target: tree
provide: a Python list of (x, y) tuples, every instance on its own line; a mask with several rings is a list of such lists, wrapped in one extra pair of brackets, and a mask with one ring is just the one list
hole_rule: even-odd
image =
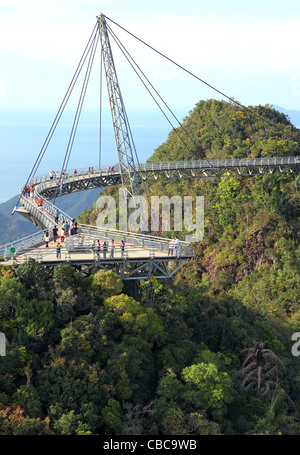
[(63, 414), (62, 415), (59, 419), (54, 422), (53, 427), (55, 431), (56, 434), (63, 435), (70, 435), (75, 434), (78, 423), (78, 419), (74, 412), (74, 410), (72, 410), (68, 412)]
[(74, 288), (74, 287), (76, 283), (77, 279), (74, 269), (70, 266), (66, 264), (60, 264), (54, 267), (53, 275), (53, 279), (52, 277), (54, 283), (57, 288), (65, 290), (69, 288)]
[(241, 386), (249, 389), (257, 387), (258, 391), (263, 395), (270, 391), (270, 390), (278, 387), (276, 380), (279, 372), (278, 365), (284, 368), (281, 360), (276, 356), (272, 350), (264, 348), (264, 343), (260, 342), (255, 343), (254, 347), (248, 348), (242, 351), (247, 351), (242, 367), (239, 373), (242, 380)]
[(39, 397), (38, 392), (30, 383), (26, 385), (21, 385), (14, 395), (13, 398), (13, 402), (18, 404), (30, 418), (36, 417), (36, 418), (42, 415), (42, 408)]
[(160, 339), (163, 335), (163, 328), (159, 317), (152, 308), (145, 308), (133, 298), (125, 294), (118, 295), (114, 295), (106, 299), (104, 304), (106, 308), (119, 316), (119, 319), (126, 333), (136, 336), (143, 334), (143, 338), (149, 342)]
[(56, 299), (55, 312), (56, 317), (62, 322), (65, 323), (69, 321), (75, 317), (75, 312), (74, 307), (76, 303), (77, 299), (77, 297), (74, 293), (72, 289), (63, 289), (60, 294)]
[(50, 331), (54, 325), (53, 310), (53, 306), (52, 302), (48, 301), (43, 301), (36, 298), (30, 299), (30, 303), (25, 299), (20, 300), (16, 306), (16, 320), (19, 326), (24, 332), (33, 337), (37, 337), (42, 336)]
[(107, 298), (111, 296), (117, 295), (121, 293), (123, 289), (123, 282), (121, 278), (117, 274), (112, 271), (108, 271), (99, 269), (92, 277), (92, 288), (96, 295), (102, 296), (103, 298)]
[(102, 413), (101, 419), (106, 429), (106, 434), (119, 434), (124, 424), (123, 425), (122, 417), (121, 406), (119, 402), (113, 399), (109, 399), (107, 405), (103, 408)]
[(40, 418), (31, 418), (25, 415), (24, 416), (24, 411), (19, 405), (14, 408), (8, 406), (4, 409), (0, 410), (0, 434), (13, 435), (32, 435), (53, 434), (49, 429), (49, 417), (43, 420)]
[(144, 406), (139, 403), (133, 406), (130, 402), (123, 405), (126, 410), (125, 415), (125, 426), (122, 431), (122, 435), (143, 435), (143, 427), (146, 415), (152, 412), (153, 400), (151, 402)]
[(160, 293), (163, 287), (156, 277), (152, 277), (148, 280), (144, 280), (141, 284), (141, 287), (144, 291), (145, 295), (144, 296), (144, 300), (146, 300), (146, 304), (148, 304), (151, 306), (155, 305), (154, 304), (156, 295)]
[(47, 299), (49, 290), (48, 273), (43, 269), (40, 266), (33, 258), (29, 258), (27, 262), (19, 265), (15, 268), (15, 274), (19, 282), (23, 284), (27, 292), (27, 296), (30, 300), (30, 298), (36, 298), (42, 300)]
[(205, 419), (202, 414), (196, 412), (187, 414), (180, 409), (171, 408), (167, 412), (162, 420), (163, 434), (172, 435), (189, 435), (193, 434), (202, 435), (218, 435), (222, 433), (218, 424), (212, 421)]
[[(185, 399), (192, 403), (196, 398), (202, 410), (215, 409), (221, 409), (226, 403), (230, 401), (232, 383), (230, 378), (227, 373), (219, 372), (216, 365), (212, 363), (206, 364), (202, 362), (182, 369), (182, 377), (188, 386), (188, 390), (185, 394)], [(196, 395), (193, 391), (197, 391)]]
[(9, 276), (1, 279), (0, 284), (0, 330), (6, 330), (7, 328), (11, 328), (15, 326), (15, 320), (14, 318), (17, 305), (27, 301), (25, 299), (26, 292), (24, 287), (15, 277)]
[(126, 400), (130, 399), (133, 393), (131, 386), (129, 377), (125, 371), (121, 371), (120, 376), (117, 382), (116, 387), (118, 397), (122, 400)]
[(90, 361), (93, 354), (93, 350), (90, 342), (86, 338), (84, 334), (80, 332), (70, 324), (70, 325), (61, 331), (61, 342), (58, 348), (64, 356), (65, 356), (70, 360), (75, 360), (76, 362), (80, 360)]

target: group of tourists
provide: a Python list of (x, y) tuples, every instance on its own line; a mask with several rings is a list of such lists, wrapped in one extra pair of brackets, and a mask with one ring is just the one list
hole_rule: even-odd
[[(70, 224), (68, 220), (63, 222), (62, 226), (60, 230), (60, 240), (62, 244), (66, 238), (70, 236), (76, 235), (79, 232), (78, 225), (75, 219), (73, 219)], [(56, 240), (58, 232), (58, 228), (55, 226), (53, 229), (53, 233), (54, 243)]]
[[(79, 232), (78, 227), (78, 225), (75, 219), (73, 219), (70, 224), (68, 221), (63, 222), (62, 226), (59, 233), (58, 219), (57, 217), (56, 223), (52, 230), (53, 243), (54, 242), (55, 244), (59, 236), (60, 238), (60, 243), (64, 242), (66, 237), (74, 235), (78, 233)], [(44, 239), (46, 247), (48, 247), (50, 239), (49, 233), (47, 231), (44, 238)], [(55, 215), (58, 217), (59, 213)]]
[(31, 197), (29, 198), (33, 198), (34, 197), (35, 185), (33, 184), (31, 184), (27, 186), (25, 185), (23, 189), (23, 196), (26, 198)]
[(78, 225), (75, 219), (72, 219), (71, 223), (70, 223), (67, 221), (63, 222), (63, 224), (61, 230), (61, 241), (63, 244), (64, 239), (70, 235), (72, 236), (78, 234), (79, 230), (78, 229)]
[(58, 171), (54, 172), (56, 171), (53, 170), (49, 172), (49, 176), (50, 180), (53, 180), (54, 178), (58, 179), (61, 177), (59, 176), (63, 176), (65, 175), (65, 171), (60, 172)]
[(175, 235), (174, 239), (171, 239), (169, 243), (168, 254), (168, 256), (173, 256), (173, 255), (177, 256), (180, 243), (178, 238)]
[[(107, 253), (110, 252), (109, 258), (112, 259), (114, 258), (115, 247), (115, 243), (113, 239), (111, 240), (110, 244), (105, 240), (101, 246), (101, 244), (99, 239), (95, 241), (94, 248), (95, 258), (100, 259), (101, 252), (104, 260), (105, 259), (107, 258)], [(124, 255), (125, 245), (124, 241), (122, 241), (121, 246), (121, 252), (122, 258)]]

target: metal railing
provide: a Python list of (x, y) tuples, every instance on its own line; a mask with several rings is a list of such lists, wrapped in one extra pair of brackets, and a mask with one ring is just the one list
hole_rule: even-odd
[(48, 230), (46, 229), (38, 232), (22, 238), (8, 243), (4, 245), (0, 246), (0, 257), (7, 260), (25, 251), (30, 249), (34, 246), (44, 243), (44, 238)]
[[(98, 251), (95, 243), (85, 239), (78, 239), (78, 243), (64, 242), (61, 246), (59, 255), (57, 255), (57, 247), (50, 247), (41, 249), (31, 248), (27, 248), (23, 253), (18, 255), (14, 254), (5, 259), (15, 261), (19, 264), (27, 261), (32, 258), (39, 262), (73, 262), (81, 264), (86, 261), (104, 261), (109, 260), (114, 262), (117, 260), (133, 261), (138, 260), (157, 259), (162, 260), (168, 258), (167, 250), (158, 250), (155, 248), (146, 249), (139, 246), (130, 245), (123, 248), (117, 244), (112, 252), (110, 244), (107, 245), (107, 251), (103, 251), (103, 243), (100, 250)], [(192, 257), (192, 251), (190, 255), (186, 251), (180, 244), (178, 249), (174, 250), (172, 257), (178, 259)]]
[[(300, 167), (300, 156), (294, 157), (277, 157), (255, 158), (222, 159), (202, 160), (171, 161), (167, 162), (151, 162), (137, 165), (137, 172), (145, 173), (190, 170), (201, 170), (205, 171), (214, 170), (247, 169), (252, 170), (256, 168), (269, 168), (272, 170), (288, 166), (295, 167)], [(69, 184), (74, 187), (69, 192), (80, 190), (78, 186), (74, 186), (74, 184), (90, 180), (114, 176), (120, 178), (119, 165), (110, 167), (96, 167), (92, 170), (85, 168), (81, 168), (74, 175), (74, 171), (66, 170), (61, 178), (54, 176), (51, 180), (47, 174), (33, 178), (29, 184), (33, 184), (37, 193), (42, 196), (43, 192), (58, 189), (57, 197), (67, 192), (61, 191), (65, 185)], [(48, 209), (49, 213), (53, 213), (56, 208), (48, 203)], [(69, 215), (61, 213), (65, 219), (70, 219)], [(21, 190), (21, 194), (24, 194), (24, 186)]]
[[(113, 240), (116, 242), (124, 241), (126, 251), (134, 250), (135, 252), (140, 251), (145, 255), (145, 250), (160, 253), (168, 251), (171, 239), (145, 235), (136, 233), (114, 230), (96, 226), (86, 225), (78, 223), (78, 234), (74, 235), (70, 235), (65, 238), (64, 247), (67, 252), (71, 250), (78, 251), (81, 249), (94, 249), (95, 242), (98, 238), (101, 242)], [(44, 243), (44, 239), (47, 232), (52, 240), (52, 230), (46, 229), (37, 233), (19, 240), (9, 243), (0, 247), (0, 256), (5, 260), (19, 256), (25, 253), (32, 256), (35, 247)], [(189, 242), (180, 241), (179, 246), (177, 251), (180, 256), (193, 257), (193, 250), (188, 246)], [(49, 254), (50, 248), (45, 249), (44, 253), (35, 252), (33, 257), (39, 257), (39, 254)], [(116, 251), (120, 248), (117, 244)], [(52, 219), (53, 227), (54, 223)]]
[[(150, 162), (137, 165), (136, 170), (141, 172), (146, 171), (179, 170), (177, 169), (201, 169), (235, 167), (251, 167), (268, 166), (272, 167), (281, 166), (291, 166), (300, 164), (300, 156), (292, 157), (277, 157), (255, 158), (221, 159), (199, 160), (172, 161), (164, 162)], [(100, 176), (119, 175), (119, 166), (117, 165), (111, 167), (105, 166), (93, 168), (92, 172), (87, 168), (81, 168), (77, 170), (76, 174), (70, 170), (66, 170), (62, 178), (54, 176), (50, 181), (49, 175), (45, 174), (33, 178), (30, 183), (37, 185), (47, 182), (47, 186), (56, 186), (56, 182), (62, 183), (64, 181), (74, 181), (85, 178), (90, 178), (96, 176)]]
[[(43, 207), (38, 207), (28, 198), (24, 197), (23, 188), (21, 190), (20, 202), (30, 214), (44, 225), (47, 229), (19, 240), (0, 246), (0, 257), (7, 258), (11, 256), (13, 248), (15, 255), (43, 241), (46, 231), (52, 230), (55, 224), (54, 219), (56, 213), (57, 207), (48, 200), (43, 197), (43, 192), (47, 188), (56, 187), (60, 184), (98, 176), (119, 175), (118, 165), (111, 167), (96, 167), (92, 170), (85, 168), (77, 169), (76, 175), (73, 171), (66, 171), (62, 179), (56, 176), (52, 179), (46, 174), (33, 178), (30, 183), (35, 185), (35, 197), (42, 197), (43, 199)], [(267, 166), (271, 167), (284, 166), (296, 166), (300, 165), (300, 156), (295, 157), (278, 157), (256, 158), (252, 159), (248, 158), (217, 160), (200, 160), (157, 162), (150, 162), (138, 165), (137, 170), (142, 172), (187, 169), (201, 169), (235, 167), (254, 167)], [(141, 246), (144, 248), (154, 248), (161, 252), (166, 248), (171, 239), (164, 239), (157, 237), (114, 230), (93, 226), (78, 224), (79, 230), (82, 234), (90, 235), (108, 239), (122, 240), (135, 246)], [(192, 256), (193, 252), (186, 242), (182, 242), (180, 247), (185, 255)], [(59, 209), (59, 215), (58, 222), (68, 221), (71, 222), (72, 218), (66, 213)]]
[(143, 171), (156, 170), (189, 169), (214, 168), (239, 167), (249, 167), (270, 166), (270, 167), (286, 165), (295, 165), (300, 164), (300, 156), (295, 157), (277, 157), (255, 158), (221, 159), (199, 160), (176, 161), (162, 162), (151, 162), (144, 164), (140, 164), (139, 170)]
[[(116, 230), (95, 226), (79, 224), (79, 231), (81, 234), (92, 235), (95, 239), (98, 235), (98, 237), (106, 239), (121, 241), (123, 240), (125, 244), (128, 244), (144, 248), (152, 248), (161, 251), (168, 250), (171, 239), (130, 232)], [(182, 253), (188, 256), (193, 256), (193, 250), (189, 246), (189, 242), (181, 241), (179, 242)]]

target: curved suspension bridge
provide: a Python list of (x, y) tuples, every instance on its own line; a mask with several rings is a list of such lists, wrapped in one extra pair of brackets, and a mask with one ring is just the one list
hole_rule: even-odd
[[(59, 263), (67, 263), (85, 268), (114, 270), (124, 279), (143, 279), (154, 275), (159, 278), (169, 278), (187, 261), (195, 255), (187, 242), (180, 242), (179, 248), (170, 255), (169, 247), (170, 239), (110, 229), (103, 227), (78, 224), (78, 234), (67, 236), (61, 247), (61, 254), (57, 256), (57, 242), (54, 242), (52, 234), (54, 225), (61, 229), (66, 221), (71, 225), (73, 219), (49, 201), (58, 193), (60, 197), (66, 194), (95, 188), (121, 184), (121, 176), (117, 166), (108, 168), (84, 169), (76, 171), (67, 171), (62, 178), (51, 178), (47, 175), (35, 177), (30, 184), (34, 186), (34, 192), (31, 198), (27, 192), (22, 191), (20, 197), (20, 207), (14, 209), (39, 228), (40, 232), (0, 247), (0, 254), (5, 260), (4, 264), (20, 263), (26, 261), (31, 257), (46, 267), (51, 267)], [(300, 170), (300, 157), (280, 157), (274, 158), (210, 160), (210, 167), (206, 160), (192, 161), (182, 161), (140, 164), (138, 169), (140, 177), (145, 180), (218, 177), (227, 175), (244, 176), (271, 174), (297, 174)], [(51, 234), (49, 246), (45, 248), (45, 236), (47, 232)], [(98, 254), (95, 240), (100, 240), (102, 250)], [(103, 251), (103, 243), (107, 241), (107, 252)], [(115, 246), (112, 253), (111, 246), (112, 239)], [(122, 251), (122, 240), (125, 246)], [(38, 204), (42, 198), (43, 204)]]
[[(153, 181), (169, 179), (182, 179), (231, 176), (249, 176), (280, 173), (297, 174), (300, 169), (300, 156), (296, 157), (281, 157), (257, 158), (251, 159), (247, 158), (235, 159), (199, 160), (159, 162), (151, 162), (144, 164), (137, 164), (136, 169), (140, 181)], [(57, 194), (62, 195), (88, 189), (118, 185), (122, 184), (121, 173), (118, 166), (105, 167), (89, 169), (82, 169), (74, 171), (66, 171), (62, 179), (55, 178), (51, 179), (46, 175), (37, 177), (31, 181), (34, 185), (38, 185), (40, 195), (49, 199), (53, 199)]]
[[(45, 175), (37, 177), (31, 176), (20, 193), (18, 205), (14, 210), (32, 222), (41, 231), (32, 235), (0, 247), (0, 256), (6, 265), (23, 262), (33, 257), (42, 266), (50, 268), (60, 263), (67, 263), (81, 270), (95, 270), (99, 269), (114, 270), (124, 279), (145, 279), (155, 276), (159, 278), (169, 278), (186, 262), (195, 256), (188, 242), (183, 242), (170, 246), (171, 239), (97, 226), (78, 224), (75, 232), (67, 231), (61, 244), (59, 235), (66, 222), (70, 227), (74, 220), (50, 201), (60, 196), (93, 188), (103, 188), (114, 185), (129, 189), (128, 194), (140, 198), (140, 186), (146, 182), (164, 179), (182, 179), (233, 176), (248, 176), (283, 173), (298, 174), (300, 170), (300, 156), (248, 159), (200, 160), (164, 162), (135, 163), (125, 111), (117, 79), (108, 36), (105, 15), (97, 16), (96, 31), (91, 42), (90, 51), (94, 56), (96, 37), (100, 37), (101, 41), (116, 142), (119, 165), (107, 168), (81, 169), (75, 172), (64, 169), (60, 177)], [(28, 186), (33, 186), (34, 192), (29, 194), (25, 191)], [(54, 229), (58, 229), (58, 238), (53, 237)], [(68, 149), (66, 155), (71, 154)], [(101, 245), (100, 251), (97, 243)]]

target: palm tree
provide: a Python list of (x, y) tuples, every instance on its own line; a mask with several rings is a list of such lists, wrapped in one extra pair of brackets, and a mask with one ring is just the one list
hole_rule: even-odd
[(277, 382), (278, 372), (278, 365), (284, 368), (280, 359), (276, 356), (272, 350), (264, 348), (264, 343), (260, 342), (256, 342), (254, 347), (245, 349), (242, 351), (247, 351), (241, 370), (239, 372), (240, 377), (243, 379), (241, 386), (247, 389), (257, 387), (261, 394), (265, 394), (272, 389), (279, 387)]

